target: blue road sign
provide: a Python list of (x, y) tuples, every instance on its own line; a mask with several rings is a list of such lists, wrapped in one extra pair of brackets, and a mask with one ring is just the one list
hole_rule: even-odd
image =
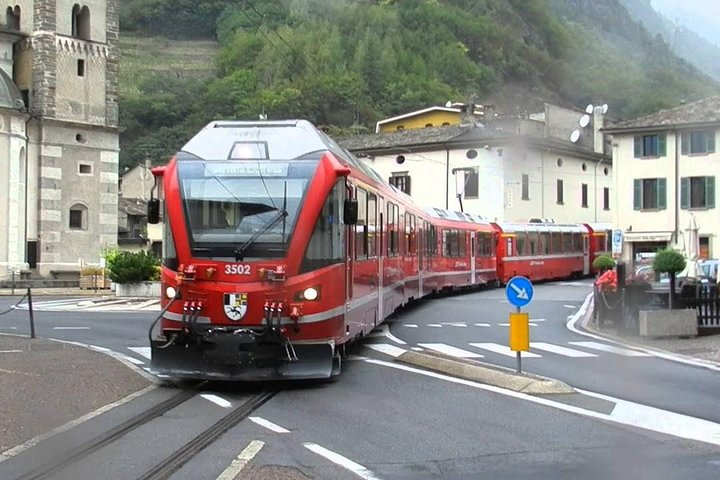
[(510, 279), (506, 287), (506, 296), (510, 304), (516, 307), (523, 307), (529, 304), (532, 300), (534, 292), (532, 282), (524, 277), (518, 276)]

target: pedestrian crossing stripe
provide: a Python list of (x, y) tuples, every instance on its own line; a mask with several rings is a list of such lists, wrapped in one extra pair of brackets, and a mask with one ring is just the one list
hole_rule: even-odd
[(465, 350), (455, 347), (441, 343), (419, 343), (418, 346), (425, 348), (441, 353), (451, 356), (461, 358), (483, 358), (483, 355)]
[(645, 357), (652, 356), (650, 354), (634, 350), (627, 349), (601, 343), (590, 341), (583, 341), (577, 342), (569, 342), (570, 344), (596, 350), (613, 353), (624, 356), (633, 357)]
[(531, 349), (541, 350), (561, 355), (575, 358), (592, 357), (597, 357), (598, 355), (591, 353), (573, 349), (561, 346), (543, 342), (531, 342), (530, 345)]
[[(471, 346), (485, 350), (487, 350), (498, 354), (515, 358), (517, 356), (517, 352), (510, 350), (509, 346), (505, 345), (501, 345), (496, 343), (469, 343)], [(522, 352), (522, 358), (539, 358), (542, 356), (531, 352)]]

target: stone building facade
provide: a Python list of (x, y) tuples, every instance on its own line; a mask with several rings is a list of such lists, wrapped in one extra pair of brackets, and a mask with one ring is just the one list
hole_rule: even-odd
[[(12, 270), (29, 270), (41, 276), (58, 276), (79, 271), (83, 264), (99, 264), (103, 249), (117, 245), (118, 171), (119, 138), (118, 123), (119, 0), (5, 0), (4, 5), (0, 0), (0, 21), (5, 36), (0, 36), (0, 53), (11, 51), (11, 58), (4, 58), (0, 65), (11, 77), (26, 105), (21, 135), (25, 143), (26, 206), (21, 231), (22, 239), (8, 246), (8, 257), (19, 261), (0, 261), (0, 277)], [(0, 215), (0, 229), (9, 228), (7, 215)], [(11, 180), (0, 176), (0, 190)]]

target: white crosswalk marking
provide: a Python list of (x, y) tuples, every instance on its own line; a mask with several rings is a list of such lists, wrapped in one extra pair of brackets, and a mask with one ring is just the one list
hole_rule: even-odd
[(633, 357), (647, 357), (652, 356), (646, 353), (614, 346), (591, 341), (582, 341), (580, 342), (568, 342), (569, 344), (583, 347), (595, 350), (613, 353), (624, 356)]
[(393, 357), (397, 357), (401, 355), (406, 352), (406, 350), (389, 344), (366, 344), (367, 347), (377, 351), (388, 355)]
[(475, 323), (474, 325), (477, 327), (489, 327), (492, 326), (488, 323)]
[(483, 355), (482, 355), (465, 350), (441, 343), (420, 343), (418, 345), (424, 348), (430, 349), (447, 355), (462, 358), (483, 358)]
[[(508, 346), (495, 343), (470, 343), (471, 346), (514, 358), (516, 357), (516, 352), (511, 350)], [(522, 358), (540, 358), (541, 355), (528, 352), (522, 352)]]
[(438, 328), (442, 328), (442, 325), (440, 324), (427, 324), (428, 327)]
[(531, 349), (541, 350), (569, 357), (579, 358), (586, 357), (597, 357), (597, 355), (592, 353), (576, 350), (561, 346), (543, 342), (530, 342)]
[(128, 349), (148, 359), (151, 359), (151, 348), (149, 347), (128, 347)]

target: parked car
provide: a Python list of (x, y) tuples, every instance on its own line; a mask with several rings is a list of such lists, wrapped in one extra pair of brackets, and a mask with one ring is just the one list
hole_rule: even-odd
[(714, 259), (709, 260), (705, 260), (700, 263), (700, 268), (702, 272), (702, 279), (703, 283), (713, 283), (713, 284), (717, 282), (718, 268), (720, 268), (720, 260)]

